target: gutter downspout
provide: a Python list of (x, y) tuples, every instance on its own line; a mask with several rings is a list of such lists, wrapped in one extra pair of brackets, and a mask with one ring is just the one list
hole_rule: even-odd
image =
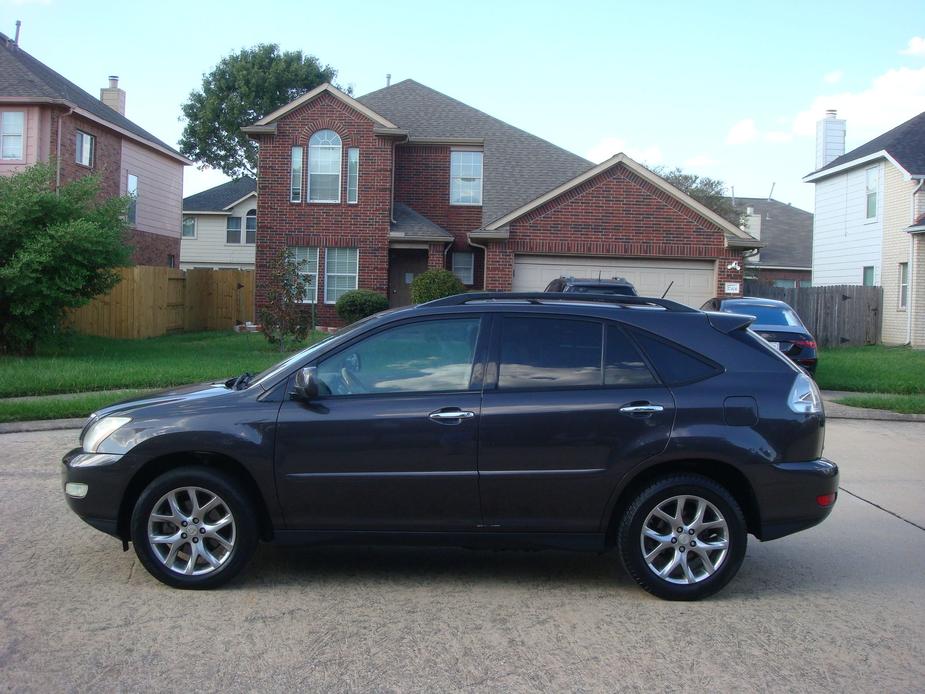
[(55, 191), (57, 195), (60, 186), (61, 174), (61, 148), (62, 120), (66, 117), (74, 113), (74, 109), (72, 106), (68, 112), (59, 116), (57, 124), (56, 157), (56, 184)]
[(483, 250), (483, 291), (487, 291), (487, 262), (488, 248), (484, 245), (479, 244), (471, 240), (471, 236), (467, 235), (467, 241), (469, 245)]
[[(911, 346), (912, 342), (912, 328), (914, 285), (914, 255), (916, 239), (916, 234), (909, 233), (910, 243), (908, 263), (907, 315), (907, 344)], [(916, 196), (925, 184), (925, 178), (922, 178), (912, 194), (911, 207), (911, 224), (915, 224), (916, 218)]]

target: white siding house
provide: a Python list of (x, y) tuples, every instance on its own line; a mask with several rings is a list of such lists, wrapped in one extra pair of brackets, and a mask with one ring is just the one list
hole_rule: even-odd
[(242, 179), (224, 184), (184, 199), (180, 263), (181, 269), (202, 268), (224, 268), (253, 269), (255, 264), (256, 205), (256, 185), (253, 179)]

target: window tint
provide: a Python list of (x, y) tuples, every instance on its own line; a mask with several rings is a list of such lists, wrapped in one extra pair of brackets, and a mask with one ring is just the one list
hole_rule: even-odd
[(533, 318), (505, 317), (502, 326), (498, 388), (536, 388), (593, 386), (602, 384), (601, 362), (602, 350), (602, 325), (595, 322), (548, 318)]
[(371, 393), (415, 392), (468, 390), (480, 323), (480, 318), (472, 318), (425, 321), (399, 326), (376, 334), (318, 364), (318, 375), (323, 393), (336, 395), (350, 395)]
[(608, 326), (606, 330), (606, 343), (604, 365), (604, 381), (606, 385), (622, 385), (626, 386), (649, 385), (656, 383), (655, 379), (636, 348), (623, 331), (615, 326)]
[(708, 362), (679, 347), (656, 338), (646, 333), (634, 331), (634, 336), (641, 346), (663, 381), (670, 385), (687, 383), (706, 378), (720, 372), (715, 366)]

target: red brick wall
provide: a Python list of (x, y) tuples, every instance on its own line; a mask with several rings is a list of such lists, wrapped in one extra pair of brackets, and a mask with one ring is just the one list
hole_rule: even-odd
[[(317, 319), (321, 325), (340, 325), (333, 306), (324, 304), (324, 247), (355, 247), (359, 249), (359, 268), (358, 287), (388, 294), (388, 240), (391, 194), (392, 142), (373, 133), (373, 122), (328, 94), (323, 94), (277, 121), (277, 134), (260, 136), (256, 254), (256, 298), (258, 309), (266, 300), (267, 268), (273, 256), (286, 246), (305, 246), (320, 247)], [(342, 138), (341, 202), (337, 204), (289, 203), (291, 147), (297, 145), (307, 148), (310, 135), (320, 129), (332, 129)], [(346, 157), (349, 146), (360, 149), (358, 204), (346, 204)], [(307, 199), (308, 156), (303, 167), (303, 199)]]
[(749, 268), (749, 275), (756, 274), (759, 281), (771, 283), (775, 280), (782, 279), (786, 279), (798, 281), (810, 281), (812, 273), (811, 270), (780, 270), (757, 268)]
[[(591, 179), (510, 224), (510, 240), (490, 245), (487, 288), (495, 290), (509, 290), (513, 280), (513, 254), (518, 253), (539, 253), (555, 255), (604, 255), (613, 257), (719, 259), (717, 291), (722, 296), (725, 281), (742, 282), (742, 254), (725, 249), (723, 230), (623, 166), (617, 166)], [(733, 260), (739, 261), (740, 270), (726, 269)]]
[(170, 255), (174, 257), (174, 266), (179, 268), (180, 248), (180, 239), (176, 237), (169, 237), (164, 235), (133, 229), (130, 233), (130, 242), (133, 248), (132, 260), (137, 265), (167, 266)]

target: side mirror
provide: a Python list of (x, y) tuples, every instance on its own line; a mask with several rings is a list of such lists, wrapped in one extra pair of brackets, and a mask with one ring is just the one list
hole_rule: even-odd
[(318, 398), (319, 392), (316, 367), (306, 367), (301, 369), (296, 373), (293, 397), (306, 402), (310, 402)]

